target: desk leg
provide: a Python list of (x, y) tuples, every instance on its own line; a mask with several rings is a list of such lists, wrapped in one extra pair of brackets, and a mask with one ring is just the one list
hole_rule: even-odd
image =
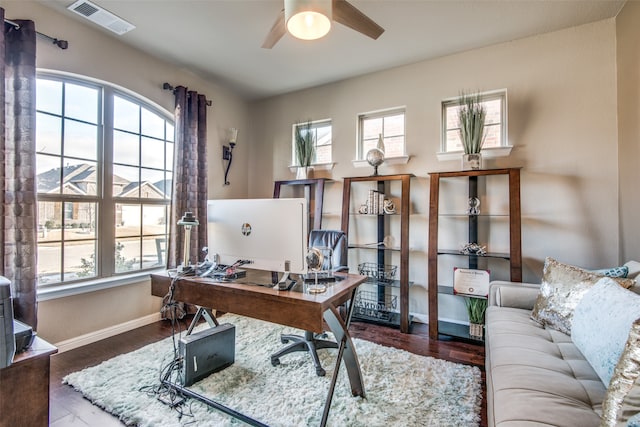
[[(332, 378), (320, 426), (324, 427), (326, 424), (337, 379), (340, 367), (343, 357), (347, 371), (353, 396), (357, 396), (366, 397), (365, 394), (359, 362), (350, 336), (348, 332), (347, 325), (342, 319), (335, 307), (332, 307), (324, 312), (324, 318), (336, 338), (336, 340), (340, 342), (337, 359)], [(349, 314), (346, 319), (350, 319), (352, 307), (352, 303), (349, 303)]]

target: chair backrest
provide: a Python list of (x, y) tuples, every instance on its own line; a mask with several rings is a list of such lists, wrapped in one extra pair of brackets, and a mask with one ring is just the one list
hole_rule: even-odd
[[(325, 247), (331, 248), (333, 252), (331, 265), (333, 266), (333, 271), (348, 271), (347, 254), (347, 236), (342, 230), (321, 230), (315, 229), (310, 231), (309, 240), (309, 247), (314, 247), (318, 248)], [(325, 260), (325, 265), (329, 265), (328, 260)]]

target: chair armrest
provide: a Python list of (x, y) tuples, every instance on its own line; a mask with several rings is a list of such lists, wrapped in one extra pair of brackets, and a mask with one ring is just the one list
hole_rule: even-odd
[(497, 306), (532, 310), (538, 295), (540, 286), (539, 284), (513, 282), (505, 281), (492, 281), (490, 284), (488, 302), (488, 306)]

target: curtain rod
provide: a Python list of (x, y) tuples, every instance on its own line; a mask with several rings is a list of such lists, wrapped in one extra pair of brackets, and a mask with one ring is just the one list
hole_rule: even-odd
[[(175, 88), (170, 84), (166, 82), (162, 85), (163, 90), (169, 90), (173, 92)], [(210, 100), (206, 100), (206, 104), (207, 106), (211, 106), (212, 105), (212, 101)]]
[[(50, 41), (61, 49), (63, 49), (63, 50), (68, 48), (68, 41), (64, 40), (60, 40), (58, 39), (36, 31), (37, 35)], [(4, 18), (4, 22), (11, 25), (16, 29), (20, 29), (20, 25), (14, 21)]]

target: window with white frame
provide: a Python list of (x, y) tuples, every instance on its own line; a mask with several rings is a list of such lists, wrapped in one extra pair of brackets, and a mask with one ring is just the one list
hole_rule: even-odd
[(405, 124), (405, 108), (395, 108), (387, 110), (361, 114), (358, 117), (359, 126), (358, 139), (358, 159), (363, 160), (370, 149), (377, 147), (379, 138), (382, 135), (385, 151), (385, 158), (402, 157), (406, 155)]
[[(507, 94), (506, 90), (487, 92), (480, 94), (480, 101), (484, 106), (486, 111), (485, 126), (485, 134), (483, 148), (494, 148), (505, 147), (508, 145), (507, 138), (506, 102), (507, 98)], [(461, 97), (456, 97), (458, 98), (442, 101), (442, 152), (462, 152), (463, 149), (460, 137), (460, 128), (458, 114), (461, 104)]]
[(173, 121), (170, 114), (155, 107), (141, 98), (126, 94), (109, 85), (81, 79), (40, 73), (37, 78), (36, 107), (37, 111), (36, 128), (38, 212), (38, 277), (40, 286), (44, 286), (112, 276), (122, 273), (144, 270), (164, 265), (164, 250), (168, 232), (167, 219), (171, 196), (174, 137)]
[[(315, 147), (314, 154), (311, 164), (313, 165), (328, 164), (332, 162), (332, 123), (330, 119), (325, 120), (311, 121), (310, 131), (313, 135), (313, 139)], [(293, 125), (292, 130), (292, 165), (299, 166), (295, 153), (295, 137), (298, 127), (305, 133), (307, 123), (298, 123)]]

